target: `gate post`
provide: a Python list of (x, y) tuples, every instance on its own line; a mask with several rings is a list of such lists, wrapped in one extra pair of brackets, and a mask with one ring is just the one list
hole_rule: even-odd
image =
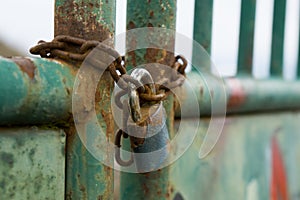
[[(82, 143), (74, 128), (70, 128), (68, 131), (67, 143), (66, 178), (66, 199), (113, 199), (113, 170), (101, 163), (90, 154)], [(102, 41), (106, 39), (114, 37), (115, 19), (115, 0), (55, 0), (55, 36), (60, 35), (67, 35), (82, 38), (88, 40), (95, 40)], [(110, 97), (113, 86), (113, 81), (111, 77), (108, 73), (104, 73), (98, 84), (98, 92), (102, 98), (96, 98), (97, 107), (96, 111), (99, 122), (106, 132), (101, 134), (106, 134), (107, 141), (113, 142), (114, 133), (113, 132), (113, 122), (106, 119), (111, 119)], [(109, 160), (114, 158), (109, 155)]]
[[(127, 30), (138, 28), (151, 27), (160, 27), (175, 30), (176, 22), (176, 0), (150, 1), (141, 1), (127, 0)], [(169, 199), (171, 195), (170, 193), (169, 178), (169, 168), (165, 166), (165, 168), (155, 171), (143, 174), (139, 173), (131, 173), (121, 172), (120, 199)], [(171, 66), (174, 58), (174, 53), (172, 52), (162, 53), (162, 50), (148, 48), (146, 49), (141, 49), (128, 52), (126, 59), (128, 66), (135, 67), (147, 63), (156, 63), (158, 62), (165, 65)], [(170, 95), (164, 102), (164, 106), (167, 114), (167, 123), (169, 132), (171, 137), (173, 136), (174, 116), (174, 103), (173, 96)], [(169, 37), (171, 38), (165, 38), (168, 40), (166, 49), (175, 49), (175, 38)], [(127, 37), (127, 45), (129, 41)]]

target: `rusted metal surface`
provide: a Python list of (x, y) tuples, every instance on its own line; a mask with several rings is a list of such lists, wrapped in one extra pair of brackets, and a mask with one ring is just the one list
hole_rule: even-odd
[(36, 68), (34, 64), (31, 60), (27, 58), (17, 57), (12, 57), (11, 59), (19, 66), (21, 70), (25, 73), (32, 79), (34, 78), (35, 74), (35, 72)]
[[(22, 70), (12, 59), (4, 58), (0, 58), (0, 66), (0, 80), (6, 82), (0, 85), (1, 95), (0, 102), (0, 113), (1, 125), (42, 124), (59, 123), (63, 123), (71, 117), (71, 96), (73, 88), (75, 72), (76, 71), (61, 62), (42, 59), (30, 59), (29, 71), (24, 72), (27, 66)], [(228, 103), (228, 112), (232, 113), (287, 109), (292, 109), (299, 108), (300, 96), (299, 85), (299, 81), (294, 81), (284, 82), (280, 79), (256, 80), (249, 78), (234, 78), (225, 80), (225, 84), (228, 95), (227, 99)], [(210, 97), (205, 84), (200, 77), (193, 73), (189, 73), (187, 77), (193, 84), (196, 89), (200, 106), (201, 114), (210, 114)], [(186, 88), (186, 96), (189, 96), (189, 90)], [(193, 116), (193, 108), (191, 108), (189, 113)], [(188, 98), (186, 98), (186, 105), (188, 105)], [(14, 58), (15, 59), (23, 60), (23, 58)], [(218, 94), (218, 90), (213, 92)], [(181, 114), (177, 112), (177, 117)], [(26, 61), (30, 58), (24, 58)], [(102, 112), (104, 116), (106, 112)], [(109, 121), (109, 117), (105, 118)], [(31, 64), (33, 61), (34, 67)]]
[(70, 129), (68, 135), (66, 153), (66, 163), (67, 167), (66, 180), (66, 200), (77, 199), (112, 199), (113, 192), (113, 170), (110, 168), (104, 165), (91, 154), (82, 143), (75, 129)]
[[(175, 30), (176, 20), (176, 0), (150, 1), (136, 2), (138, 1), (129, 0), (127, 3), (127, 30), (132, 30), (130, 29), (148, 27), (149, 32), (145, 36), (145, 40), (151, 40), (152, 35), (151, 34), (151, 27), (160, 27)], [(164, 169), (143, 174), (139, 174), (121, 173), (120, 199), (166, 199), (169, 195), (168, 177), (169, 169), (165, 167)], [(169, 51), (151, 48), (135, 50), (127, 53), (126, 60), (129, 67), (135, 67), (147, 63), (158, 63), (170, 66), (174, 63), (174, 54), (172, 50), (175, 46), (175, 35), (171, 34), (170, 35), (158, 36), (153, 36), (156, 37), (162, 38), (161, 44), (164, 49), (168, 49)], [(171, 95), (164, 101), (164, 105), (167, 115), (167, 123), (169, 134), (173, 136), (174, 108), (174, 103), (173, 96)], [(159, 82), (163, 76), (168, 79), (170, 79), (171, 74), (167, 72), (158, 66), (152, 65), (146, 69), (152, 74), (157, 74), (161, 76), (153, 76), (155, 82)], [(136, 37), (126, 37), (127, 49), (136, 49), (137, 42)], [(161, 74), (153, 72), (155, 71), (161, 73)]]
[(27, 199), (64, 199), (65, 181), (65, 133), (61, 130), (47, 130), (42, 128), (34, 127), (27, 128), (24, 127), (20, 128), (0, 128), (0, 199), (8, 199), (12, 200)]
[[(55, 0), (55, 36), (62, 35), (66, 35), (89, 40), (103, 41), (114, 37), (115, 19), (115, 0)], [(67, 142), (68, 150), (66, 192), (68, 199), (113, 199), (113, 170), (101, 163), (91, 156), (86, 148), (82, 143), (75, 130), (70, 129), (68, 133)], [(96, 114), (98, 118), (100, 126), (103, 127), (104, 132), (98, 133), (105, 135), (108, 142), (113, 142), (114, 134), (113, 121), (110, 103), (111, 93), (113, 86), (113, 80), (108, 72), (103, 74), (100, 80), (95, 80), (91, 78), (90, 81), (95, 81), (98, 85), (96, 95), (97, 95), (95, 105)], [(108, 155), (108, 159), (113, 159), (113, 155)], [(95, 93), (93, 91), (89, 95)]]
[[(146, 1), (137, 3), (137, 2), (133, 0), (129, 0), (127, 3), (127, 30), (132, 30), (130, 29), (149, 27), (149, 31), (153, 27), (157, 27), (166, 28), (170, 29), (175, 30), (176, 22), (176, 0), (163, 0), (158, 2), (156, 1)], [(161, 64), (165, 64), (171, 66), (174, 61), (174, 57), (173, 52), (169, 52), (162, 50), (149, 48), (147, 49), (136, 50), (128, 53), (126, 60), (128, 61), (128, 65), (134, 67), (144, 63), (154, 63), (159, 61)], [(161, 43), (167, 45), (166, 49), (174, 49), (175, 35), (170, 35), (165, 37)], [(127, 38), (128, 45), (132, 46), (136, 43), (135, 38)]]
[(31, 125), (57, 123), (63, 123), (71, 117), (71, 97), (74, 80), (74, 73), (73, 69), (68, 67), (63, 63), (51, 60), (14, 57), (11, 59), (0, 57), (0, 78), (1, 82), (0, 87), (0, 125)]
[[(300, 174), (298, 173), (300, 165), (300, 129), (299, 125), (300, 115), (299, 110), (291, 112), (281, 112), (266, 114), (253, 114), (234, 116), (228, 116), (221, 137), (213, 151), (205, 159), (199, 160), (199, 151), (209, 124), (210, 118), (202, 118), (199, 131), (191, 147), (170, 168), (170, 187), (173, 188), (172, 198), (178, 193), (182, 195), (183, 199), (193, 200), (196, 199), (219, 200), (230, 199), (288, 199), (299, 199), (300, 189), (299, 184)], [(187, 132), (195, 129), (197, 127), (186, 127)], [(179, 126), (179, 121), (177, 121), (175, 126)], [(187, 120), (195, 120), (193, 119), (184, 119)]]
[(67, 35), (76, 37), (80, 37), (84, 39), (95, 40), (102, 41), (108, 38), (113, 38), (114, 34), (112, 30), (114, 30), (115, 26), (114, 19), (115, 21), (115, 0), (91, 0), (87, 1), (81, 0), (55, 0), (55, 36), (60, 35)]

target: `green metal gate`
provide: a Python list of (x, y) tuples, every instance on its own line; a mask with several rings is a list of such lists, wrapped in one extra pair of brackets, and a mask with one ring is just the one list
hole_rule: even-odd
[[(212, 152), (203, 159), (199, 160), (199, 149), (211, 120), (211, 93), (216, 95), (223, 91), (208, 91), (193, 69), (186, 77), (192, 82), (200, 106), (201, 117), (191, 111), (189, 116), (179, 119), (180, 112), (174, 109), (175, 98), (170, 95), (164, 103), (168, 118), (167, 123), (171, 139), (174, 137), (174, 130), (181, 121), (192, 122), (200, 118), (200, 128), (190, 148), (173, 164), (160, 170), (144, 174), (120, 172), (114, 170), (98, 161), (83, 145), (77, 133), (72, 116), (72, 96), (74, 81), (82, 61), (45, 58), (26, 58), (22, 57), (0, 58), (0, 199), (111, 199), (115, 198), (126, 199), (247, 199), (300, 199), (299, 181), (300, 151), (300, 112), (300, 80), (286, 81), (282, 78), (285, 9), (286, 0), (274, 0), (274, 14), (271, 61), (271, 78), (257, 80), (252, 77), (252, 63), (256, 0), (242, 0), (240, 28), (237, 77), (224, 78), (227, 103), (227, 111), (226, 120), (221, 137)], [(55, 36), (66, 35), (89, 40), (103, 41), (115, 35), (116, 0), (55, 0)], [(150, 1), (137, 1), (127, 0), (127, 30), (145, 27), (161, 27), (175, 30), (176, 18), (176, 0)], [(104, 132), (99, 133), (109, 142), (114, 143), (114, 124), (110, 103), (114, 86), (113, 80), (109, 73), (104, 73), (97, 87), (95, 105), (96, 115)], [(210, 53), (213, 0), (195, 0), (194, 39)], [(149, 51), (137, 50), (126, 54), (126, 62), (133, 67), (145, 62), (163, 62), (167, 64), (172, 54)], [(192, 132), (196, 127), (186, 127), (186, 132)], [(115, 155), (107, 155), (107, 159), (113, 162)], [(169, 42), (174, 49), (175, 38), (171, 38)], [(189, 98), (185, 98), (184, 105), (190, 105)], [(298, 64), (298, 79), (300, 75), (300, 64)], [(199, 57), (194, 51), (193, 60)], [(191, 91), (186, 90), (184, 94), (189, 95)], [(70, 58), (69, 54), (64, 55)]]

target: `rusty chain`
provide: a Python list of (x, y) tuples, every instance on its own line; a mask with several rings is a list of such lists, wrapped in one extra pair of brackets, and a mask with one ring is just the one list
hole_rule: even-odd
[[(170, 93), (171, 89), (181, 86), (185, 79), (185, 69), (187, 65), (187, 61), (183, 56), (179, 55), (175, 57), (173, 65), (171, 66), (174, 70), (173, 76), (171, 81), (167, 79), (155, 84), (156, 94), (152, 93), (148, 85), (144, 85), (139, 81), (127, 74), (125, 58), (124, 56), (120, 56), (119, 53), (110, 47), (96, 40), (85, 40), (80, 38), (64, 35), (58, 35), (51, 42), (39, 41), (38, 44), (30, 49), (30, 54), (39, 55), (44, 58), (51, 58), (60, 59), (69, 62), (83, 62), (88, 55), (94, 48), (99, 47), (107, 53), (115, 58), (115, 61), (107, 67), (107, 69), (117, 85), (121, 88), (121, 91), (116, 94), (115, 99), (116, 105), (121, 109), (123, 109), (123, 104), (121, 101), (122, 96), (126, 95), (128, 92), (129, 83), (133, 84), (137, 90), (141, 101), (146, 102), (157, 103), (165, 99)], [(126, 167), (132, 163), (132, 158), (128, 161), (123, 161), (120, 156), (121, 137), (128, 138), (128, 134), (120, 129), (116, 134), (115, 143), (116, 147), (118, 148), (116, 152), (116, 159), (119, 164)]]
[[(186, 59), (182, 55), (177, 55), (173, 64), (171, 67), (178, 72), (174, 80), (171, 82), (167, 80), (162, 84), (156, 84), (156, 88), (159, 94), (150, 94), (148, 89), (143, 86), (140, 82), (132, 78), (130, 75), (126, 74), (126, 70), (125, 57), (120, 55), (113, 49), (96, 40), (87, 40), (75, 37), (64, 35), (59, 35), (54, 38), (51, 42), (39, 41), (38, 44), (30, 49), (30, 53), (35, 55), (39, 55), (44, 58), (54, 58), (61, 59), (65, 61), (74, 61), (83, 62), (87, 56), (95, 47), (99, 46), (116, 59), (112, 64), (108, 66), (108, 70), (114, 80), (121, 89), (126, 91), (128, 86), (129, 82), (135, 85), (138, 90), (140, 94), (141, 99), (145, 101), (161, 101), (167, 97), (167, 93), (172, 89), (182, 85), (184, 81), (184, 76), (179, 75), (185, 75), (184, 71), (187, 65)], [(116, 72), (118, 71), (120, 75)], [(116, 95), (119, 97), (121, 95)]]

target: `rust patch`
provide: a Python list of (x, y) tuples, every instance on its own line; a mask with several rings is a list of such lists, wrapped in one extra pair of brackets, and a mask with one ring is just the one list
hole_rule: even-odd
[(152, 9), (149, 14), (152, 19), (154, 16), (154, 11)]
[(137, 66), (137, 61), (135, 51), (130, 51), (132, 52), (128, 52), (127, 55), (127, 59), (126, 59), (128, 63), (129, 60), (130, 64), (131, 62), (133, 66)]
[(145, 194), (149, 193), (150, 191), (151, 190), (147, 187), (146, 183), (143, 183), (143, 189)]
[(113, 124), (113, 117), (111, 113), (106, 112), (103, 110), (101, 110), (101, 114), (106, 124), (106, 131), (107, 137), (108, 139), (111, 134), (112, 136), (114, 132), (113, 128), (114, 129), (112, 122)]
[(243, 88), (241, 83), (238, 79), (232, 78), (227, 80), (227, 84), (229, 85), (229, 91), (230, 89), (228, 102), (227, 104), (228, 108), (238, 107), (242, 105), (245, 102), (246, 98), (246, 94)]
[(204, 92), (204, 90), (203, 86), (200, 86), (200, 96), (203, 96)]
[(127, 28), (128, 30), (133, 29), (136, 27), (134, 22), (132, 21), (130, 21), (127, 26)]
[(154, 27), (152, 23), (148, 23), (147, 27)]
[(66, 35), (83, 38), (84, 39), (103, 41), (108, 38), (113, 38), (113, 33), (109, 29), (110, 24), (106, 25), (101, 24), (99, 20), (97, 20), (97, 15), (93, 14), (86, 14), (86, 8), (92, 9), (93, 8), (99, 8), (102, 6), (98, 3), (77, 3), (73, 1), (66, 1), (63, 5), (56, 7), (55, 16), (55, 36), (60, 35)]
[(36, 66), (34, 64), (30, 59), (21, 57), (12, 57), (11, 59), (20, 67), (21, 71), (22, 71), (28, 75), (30, 79), (33, 79), (35, 75)]
[(97, 200), (103, 200), (104, 199), (100, 194), (97, 198)]

